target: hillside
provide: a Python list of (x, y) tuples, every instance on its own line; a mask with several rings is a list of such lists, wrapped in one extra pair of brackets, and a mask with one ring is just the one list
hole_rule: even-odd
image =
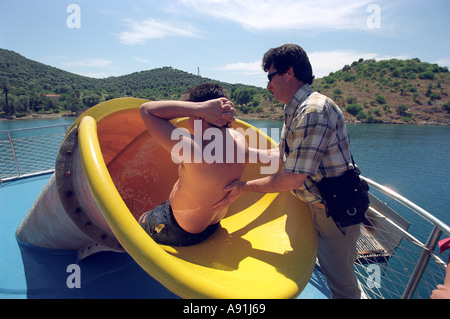
[[(76, 75), (26, 58), (12, 51), (0, 49), (0, 118), (14, 118), (26, 116), (31, 114), (78, 113), (87, 108), (109, 99), (128, 96), (153, 100), (170, 99), (179, 99), (186, 90), (199, 84), (209, 82), (216, 82), (226, 87), (236, 107), (238, 117), (245, 117), (283, 119), (282, 105), (274, 100), (270, 92), (264, 89), (240, 84), (229, 84), (205, 78), (169, 67), (137, 72), (122, 76), (97, 79)], [(315, 81), (312, 88), (334, 99), (343, 110), (348, 122), (433, 124), (450, 125), (450, 105), (448, 93), (450, 92), (450, 71), (435, 64), (423, 63), (419, 59), (405, 60), (390, 60), (378, 61), (361, 59), (337, 71)]]
[(179, 99), (184, 92), (199, 84), (209, 82), (219, 83), (226, 88), (236, 103), (246, 112), (253, 110), (261, 104), (269, 103), (270, 95), (264, 89), (245, 85), (224, 83), (195, 75), (168, 67), (139, 72), (117, 77), (111, 77), (103, 79), (97, 79), (76, 75), (26, 58), (12, 51), (0, 49), (0, 117), (12, 118), (25, 116), (31, 114), (49, 114), (69, 111), (75, 113), (109, 99), (128, 96), (153, 100), (170, 99)]
[(400, 60), (395, 59), (382, 61), (366, 60), (361, 59), (349, 65), (345, 65), (343, 69), (315, 81), (313, 85), (314, 89), (334, 99), (345, 112), (348, 121), (392, 123), (435, 124), (450, 124), (450, 104), (449, 100), (450, 86), (450, 74), (447, 68), (440, 67), (436, 65), (422, 62), (418, 59)]

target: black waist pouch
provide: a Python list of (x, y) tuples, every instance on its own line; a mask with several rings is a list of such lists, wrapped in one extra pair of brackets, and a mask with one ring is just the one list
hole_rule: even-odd
[(366, 181), (362, 180), (359, 176), (360, 172), (358, 168), (355, 168), (338, 177), (328, 178), (323, 178), (320, 182), (316, 184), (325, 203), (327, 215), (332, 217), (336, 224), (341, 227), (345, 227), (357, 224), (363, 222), (365, 218), (365, 213), (369, 206), (369, 202), (368, 193), (369, 187)]

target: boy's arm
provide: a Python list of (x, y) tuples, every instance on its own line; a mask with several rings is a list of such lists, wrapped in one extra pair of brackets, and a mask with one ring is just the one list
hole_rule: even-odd
[(169, 120), (181, 117), (200, 117), (213, 124), (218, 126), (222, 126), (227, 123), (233, 121), (233, 117), (234, 111), (232, 102), (222, 98), (203, 102), (171, 101), (155, 101), (144, 103), (140, 108), (140, 114), (147, 128), (151, 134), (159, 143), (163, 147), (170, 152), (176, 144), (180, 142), (178, 139), (172, 140), (171, 136), (175, 126)]
[(142, 111), (162, 119), (169, 120), (180, 117), (200, 117), (204, 119), (208, 122), (217, 126), (222, 126), (227, 123), (233, 121), (234, 109), (234, 104), (226, 98), (220, 98), (202, 102), (178, 101), (153, 101), (145, 103), (141, 106), (141, 115)]

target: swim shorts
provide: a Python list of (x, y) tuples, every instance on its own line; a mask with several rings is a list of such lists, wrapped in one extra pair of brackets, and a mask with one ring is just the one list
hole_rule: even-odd
[(139, 220), (139, 223), (155, 242), (159, 244), (175, 246), (187, 246), (197, 244), (209, 238), (217, 229), (220, 223), (214, 224), (207, 227), (203, 232), (196, 234), (190, 233), (181, 228), (173, 216), (173, 212), (169, 202), (168, 200), (152, 210), (143, 214)]

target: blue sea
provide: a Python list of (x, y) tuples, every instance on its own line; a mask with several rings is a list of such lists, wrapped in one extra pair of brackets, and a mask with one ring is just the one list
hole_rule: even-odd
[[(348, 124), (348, 128), (350, 136), (352, 153), (357, 164), (362, 171), (362, 175), (390, 188), (407, 198), (450, 225), (450, 165), (448, 160), (450, 153), (450, 126), (428, 126), (373, 124)], [(8, 121), (0, 121), (0, 131), (13, 129), (59, 125), (71, 125), (76, 118), (58, 118), (56, 119), (39, 119)], [(278, 142), (280, 137), (282, 121), (245, 120), (249, 123), (259, 128), (265, 129), (268, 135)], [(429, 229), (424, 229), (420, 239), (427, 240)], [(407, 220), (415, 219), (414, 214), (406, 216)]]

